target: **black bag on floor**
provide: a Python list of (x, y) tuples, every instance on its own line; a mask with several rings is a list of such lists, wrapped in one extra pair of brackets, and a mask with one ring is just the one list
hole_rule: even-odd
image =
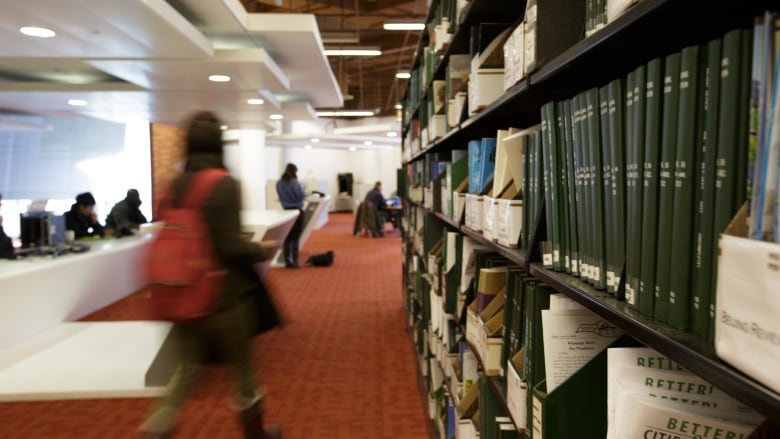
[(318, 254), (310, 256), (306, 261), (306, 265), (311, 266), (320, 266), (324, 267), (331, 266), (334, 261), (334, 253), (331, 249), (325, 253)]

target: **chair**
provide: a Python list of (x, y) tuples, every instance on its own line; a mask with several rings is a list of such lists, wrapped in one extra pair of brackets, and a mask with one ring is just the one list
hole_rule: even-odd
[(375, 206), (369, 202), (364, 201), (359, 204), (356, 214), (353, 232), (356, 235), (364, 231), (368, 233), (372, 237), (380, 237), (384, 236), (384, 225), (378, 212)]

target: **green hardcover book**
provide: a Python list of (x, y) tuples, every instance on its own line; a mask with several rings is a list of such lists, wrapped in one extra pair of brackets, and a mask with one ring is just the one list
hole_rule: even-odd
[[(625, 140), (626, 144), (625, 153), (625, 191), (626, 197), (625, 201), (626, 219), (626, 233), (628, 233), (629, 225), (634, 223), (638, 220), (634, 216), (637, 210), (633, 208), (634, 197), (628, 196), (630, 189), (628, 186), (629, 182), (629, 175), (631, 171), (630, 164), (632, 163), (631, 156), (632, 149), (631, 144), (636, 129), (635, 124), (635, 112), (633, 92), (636, 81), (636, 72), (632, 71), (627, 74), (626, 80), (625, 103), (625, 128)], [(626, 281), (624, 298), (629, 306), (636, 307), (638, 300), (638, 295), (633, 291), (630, 283)], [(626, 239), (626, 248), (628, 252), (629, 238), (627, 234)]]
[[(713, 248), (715, 250), (718, 237), (725, 229), (738, 209), (745, 193), (745, 185), (737, 183), (736, 179), (742, 172), (736, 168), (743, 163), (746, 167), (747, 144), (748, 136), (740, 137), (746, 131), (743, 127), (747, 122), (748, 109), (742, 109), (738, 107), (748, 101), (744, 97), (749, 91), (750, 78), (749, 69), (746, 73), (742, 63), (750, 64), (750, 30), (737, 29), (726, 34), (722, 40), (719, 112), (713, 221), (714, 239)], [(714, 339), (715, 299), (717, 272), (717, 252), (713, 251), (709, 257), (712, 259), (712, 278), (710, 292), (710, 328), (708, 335), (710, 339)], [(742, 192), (737, 193), (740, 187)]]
[(578, 236), (579, 268), (580, 276), (584, 281), (588, 281), (588, 247), (585, 217), (587, 211), (585, 187), (584, 182), (584, 160), (582, 152), (581, 129), (581, 110), (579, 104), (579, 96), (575, 96), (569, 100), (571, 123), (571, 132), (575, 185), (575, 195), (577, 202), (577, 208), (576, 225)]
[(660, 154), (661, 116), (663, 93), (664, 70), (662, 58), (656, 58), (648, 63), (646, 68), (645, 113), (645, 145), (643, 165), (643, 193), (642, 243), (641, 248), (638, 308), (641, 313), (653, 316), (655, 276), (656, 272), (656, 256), (658, 224), (658, 198), (659, 180), (658, 170)]
[(654, 293), (654, 306), (653, 315), (657, 320), (665, 322), (668, 317), (668, 305), (671, 262), (670, 263), (671, 242), (673, 238), (673, 184), (674, 160), (676, 156), (677, 122), (679, 90), (680, 52), (665, 57), (664, 88), (662, 114), (661, 151), (659, 160), (658, 225), (656, 260), (656, 271)]
[[(750, 129), (750, 100), (752, 76), (751, 70), (752, 66), (752, 53), (753, 29), (748, 29), (743, 31), (741, 64), (740, 62), (741, 70), (740, 75), (741, 80), (740, 95), (738, 107), (738, 138), (740, 142), (738, 145), (737, 164), (735, 177), (736, 187), (736, 202), (737, 210), (746, 200), (747, 195), (748, 169), (748, 164)], [(775, 53), (777, 54), (780, 46), (780, 32), (776, 31)], [(774, 27), (780, 27), (780, 23)], [(776, 54), (775, 65), (777, 60)]]
[(542, 154), (544, 199), (546, 214), (546, 225), (547, 233), (546, 240), (547, 244), (543, 256), (543, 264), (545, 268), (553, 269), (557, 271), (558, 267), (554, 256), (556, 244), (558, 242), (557, 213), (557, 201), (553, 189), (553, 171), (552, 136), (551, 132), (555, 129), (553, 102), (549, 102), (542, 107), (541, 112)]
[(581, 242), (581, 276), (589, 283), (593, 284), (593, 235), (591, 227), (591, 212), (593, 208), (590, 192), (589, 164), (590, 158), (587, 147), (587, 126), (586, 122), (587, 110), (583, 93), (574, 97), (575, 119), (575, 127), (573, 134), (576, 157), (579, 161), (579, 193), (582, 201), (580, 205), (582, 210), (580, 230)]
[(600, 143), (597, 147), (601, 150), (602, 158), (602, 192), (604, 219), (605, 240), (604, 255), (606, 270), (606, 288), (608, 293), (614, 294), (616, 290), (614, 283), (615, 273), (614, 257), (616, 252), (614, 235), (613, 212), (615, 208), (611, 195), (612, 178), (611, 175), (612, 166), (610, 136), (611, 129), (609, 115), (609, 98), (606, 85), (598, 89), (599, 107), (599, 119), (601, 136)]
[(487, 377), (483, 377), (479, 379), (479, 404), (480, 426), (479, 425), (480, 438), (489, 439), (497, 439), (496, 417), (505, 417), (506, 413), (501, 403), (496, 395), (491, 388)]
[(635, 77), (633, 95), (632, 133), (627, 146), (626, 161), (626, 198), (632, 201), (627, 205), (631, 210), (632, 221), (626, 224), (626, 244), (627, 248), (625, 270), (626, 290), (630, 290), (632, 298), (630, 303), (634, 307), (638, 306), (639, 296), (639, 274), (641, 266), (642, 220), (642, 176), (641, 172), (643, 157), (645, 106), (646, 97), (645, 92), (646, 80), (645, 65), (639, 67), (634, 71)]
[(563, 101), (564, 129), (564, 142), (566, 162), (567, 186), (568, 217), (569, 229), (569, 243), (570, 263), (572, 275), (576, 276), (580, 276), (580, 262), (578, 236), (579, 213), (577, 191), (577, 171), (574, 156), (572, 121), (572, 109), (570, 100)]
[(707, 337), (709, 330), (709, 310), (712, 269), (712, 260), (709, 256), (714, 250), (713, 208), (715, 185), (715, 163), (717, 152), (718, 111), (720, 83), (721, 39), (716, 39), (707, 44), (707, 61), (705, 71), (704, 124), (701, 130), (701, 147), (699, 158), (700, 166), (697, 193), (697, 203), (695, 212), (697, 228), (694, 235), (694, 262), (691, 305), (691, 329), (695, 334)]
[(556, 133), (555, 152), (557, 156), (557, 177), (555, 184), (559, 210), (559, 220), (561, 248), (561, 257), (563, 269), (566, 273), (571, 274), (570, 236), (569, 222), (568, 181), (567, 160), (565, 144), (564, 111), (562, 102), (556, 102), (555, 110), (556, 122)]
[[(543, 381), (545, 377), (545, 367), (542, 330), (542, 320), (541, 311), (544, 309), (549, 309), (551, 289), (534, 282), (531, 282), (527, 287), (526, 297), (530, 297), (530, 301), (526, 304), (526, 309), (529, 313), (526, 329), (526, 350), (524, 370), (527, 366), (526, 379), (530, 390), (537, 384)], [(533, 403), (533, 392), (529, 390), (527, 397), (528, 405), (528, 420), (532, 419)]]
[(609, 192), (614, 207), (612, 211), (614, 232), (611, 239), (615, 241), (614, 247), (615, 251), (614, 259), (615, 275), (614, 283), (616, 291), (618, 290), (626, 257), (626, 227), (625, 166), (625, 152), (626, 144), (624, 134), (624, 106), (622, 81), (618, 79), (609, 83), (607, 89), (609, 100), (610, 135), (612, 187)]
[(674, 237), (671, 243), (670, 263), (672, 268), (670, 272), (669, 307), (668, 324), (681, 329), (688, 329), (690, 321), (690, 307), (691, 275), (693, 267), (693, 248), (694, 188), (698, 175), (697, 159), (700, 139), (699, 129), (701, 125), (699, 115), (703, 114), (701, 102), (703, 94), (700, 79), (701, 50), (699, 46), (690, 46), (681, 50), (677, 142), (674, 171), (673, 222)]
[[(511, 358), (513, 342), (515, 336), (514, 331), (514, 323), (513, 319), (517, 318), (514, 313), (515, 307), (515, 302), (518, 290), (515, 283), (520, 280), (516, 274), (521, 268), (510, 267), (507, 271), (506, 285), (505, 292), (503, 332), (502, 336), (503, 340), (501, 351), (501, 357), (500, 364), (502, 368), (506, 368), (507, 359)], [(504, 382), (505, 384), (506, 373), (503, 373)]]
[(604, 229), (603, 183), (602, 168), (602, 154), (599, 146), (601, 137), (598, 110), (598, 89), (590, 89), (586, 94), (589, 156), (591, 160), (590, 167), (591, 190), (593, 210), (592, 216), (594, 241), (594, 288), (601, 289), (606, 289), (606, 271)]
[[(562, 213), (561, 208), (560, 189), (561, 183), (558, 138), (557, 120), (555, 106), (555, 102), (550, 102), (542, 108), (544, 116), (543, 121), (546, 119), (548, 123), (547, 135), (544, 139), (546, 152), (545, 159), (549, 160), (549, 172), (550, 182), (549, 186), (550, 194), (545, 200), (552, 204), (547, 204), (547, 213), (552, 215), (552, 237), (553, 269), (556, 271), (564, 271), (564, 263), (562, 255), (563, 240), (562, 237)], [(548, 238), (550, 235), (548, 228)]]

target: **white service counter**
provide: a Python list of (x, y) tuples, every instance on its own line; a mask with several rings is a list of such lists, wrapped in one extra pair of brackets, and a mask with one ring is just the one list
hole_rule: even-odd
[(144, 283), (141, 264), (151, 241), (151, 234), (138, 236), (88, 242), (91, 248), (88, 252), (80, 254), (68, 254), (56, 257), (48, 256), (36, 256), (15, 260), (0, 260), (0, 351), (19, 341), (62, 323), (79, 319), (116, 301), (142, 288)]

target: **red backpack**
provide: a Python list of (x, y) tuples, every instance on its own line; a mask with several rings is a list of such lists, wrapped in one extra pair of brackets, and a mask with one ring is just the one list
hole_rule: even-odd
[(179, 322), (190, 322), (212, 314), (223, 291), (223, 283), (227, 270), (221, 268), (214, 254), (213, 242), (203, 214), (203, 207), (207, 198), (213, 191), (216, 185), (227, 175), (227, 171), (219, 169), (209, 169), (199, 172), (192, 178), (187, 191), (175, 206), (172, 197), (168, 197), (161, 203), (160, 218), (164, 224), (152, 243), (146, 262), (147, 283), (151, 294), (152, 312), (157, 319)]

